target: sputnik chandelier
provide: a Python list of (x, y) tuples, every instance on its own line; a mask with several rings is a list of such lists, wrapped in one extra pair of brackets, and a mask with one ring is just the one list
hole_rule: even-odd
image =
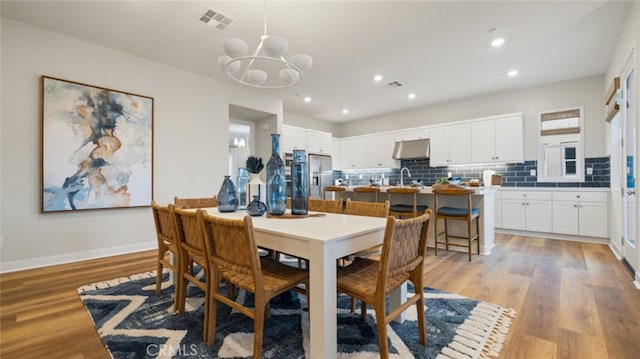
[(256, 49), (251, 55), (247, 55), (248, 47), (246, 42), (237, 38), (224, 38), (223, 45), (226, 55), (218, 57), (218, 62), (222, 69), (234, 80), (245, 85), (260, 88), (284, 88), (294, 86), (303, 80), (304, 72), (310, 70), (313, 60), (311, 56), (304, 54), (292, 55), (288, 61), (284, 56), (288, 48), (288, 41), (282, 37), (267, 35), (267, 28), (266, 0), (264, 4), (264, 32)]

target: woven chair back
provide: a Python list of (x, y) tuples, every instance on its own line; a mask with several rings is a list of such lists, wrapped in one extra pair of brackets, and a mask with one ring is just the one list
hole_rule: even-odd
[(422, 269), (422, 264), (426, 255), (426, 244), (429, 224), (432, 212), (428, 208), (423, 215), (416, 217), (402, 220), (392, 217), (388, 217), (380, 263), (382, 275), (378, 278), (378, 291), (383, 290), (383, 293), (388, 293), (409, 278), (412, 271), (419, 267)]
[(174, 199), (174, 206), (181, 208), (200, 208), (217, 207), (217, 196), (210, 197), (198, 198), (180, 198), (176, 196)]
[(355, 200), (359, 198), (360, 197), (361, 202), (363, 198), (370, 198), (374, 201), (372, 202), (377, 202), (378, 198), (378, 193), (380, 192), (380, 188), (379, 187), (371, 186), (359, 186), (361, 187), (357, 187), (353, 188), (353, 199)]
[(174, 207), (171, 203), (167, 206), (162, 206), (153, 201), (151, 205), (159, 246), (171, 244), (177, 244), (177, 238), (176, 229), (174, 221)]
[(175, 210), (175, 215), (177, 231), (181, 246), (194, 261), (201, 265), (205, 265), (206, 251), (202, 230), (198, 218), (198, 212), (205, 212), (201, 210), (196, 211), (177, 208)]
[(326, 200), (310, 198), (308, 200), (308, 210), (312, 211), (332, 213), (343, 213), (343, 203), (342, 199), (332, 200)]
[(242, 219), (228, 219), (202, 214), (202, 222), (204, 235), (212, 245), (209, 253), (209, 257), (215, 265), (222, 277), (229, 280), (235, 285), (253, 292), (262, 289), (261, 268), (258, 251), (253, 234), (253, 227), (251, 217), (246, 216)]
[(346, 206), (345, 204), (344, 214), (378, 217), (384, 218), (389, 216), (389, 201), (387, 200), (383, 203), (368, 202), (356, 201), (352, 201), (351, 199), (347, 199)]

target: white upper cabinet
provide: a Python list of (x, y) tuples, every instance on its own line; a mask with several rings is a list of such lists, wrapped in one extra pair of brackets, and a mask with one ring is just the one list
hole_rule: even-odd
[(521, 114), (517, 114), (499, 118), (487, 119), (475, 121), (471, 123), (471, 141), (473, 150), (471, 159), (472, 163), (511, 162), (520, 162), (524, 161), (523, 119)]
[(395, 144), (395, 136), (392, 132), (388, 134), (379, 134), (365, 137), (365, 155), (364, 168), (395, 168), (399, 167), (399, 161), (392, 159), (392, 156)]
[(365, 157), (363, 154), (366, 150), (366, 141), (364, 137), (356, 137), (354, 138), (346, 138), (342, 139), (341, 152), (341, 156), (340, 164), (342, 168), (339, 168), (346, 170), (350, 169), (365, 168)]
[(471, 163), (471, 123), (460, 123), (456, 124), (433, 127), (430, 132), (430, 166), (446, 166), (458, 164), (466, 164)]
[(289, 126), (284, 125), (283, 128), (283, 133), (281, 137), (281, 147), (283, 152), (291, 152), (295, 149), (307, 149), (307, 134), (305, 129)]
[(328, 155), (332, 153), (332, 137), (331, 133), (313, 130), (307, 130), (307, 150), (309, 153), (320, 154), (326, 154)]
[(284, 125), (283, 128), (283, 133), (281, 137), (281, 147), (284, 152), (291, 152), (295, 149), (304, 149), (307, 153), (322, 154), (331, 154), (333, 145), (332, 137), (331, 133), (307, 129)]

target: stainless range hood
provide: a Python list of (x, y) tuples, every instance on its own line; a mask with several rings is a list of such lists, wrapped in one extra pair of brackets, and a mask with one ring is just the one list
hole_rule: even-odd
[(429, 158), (430, 154), (429, 148), (430, 144), (429, 139), (417, 139), (419, 140), (402, 141), (396, 142), (392, 157), (394, 159), (404, 160), (409, 159), (424, 159)]

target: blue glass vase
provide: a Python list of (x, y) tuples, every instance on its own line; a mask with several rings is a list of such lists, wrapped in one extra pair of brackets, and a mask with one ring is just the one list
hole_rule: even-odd
[(249, 171), (245, 168), (238, 168), (238, 174), (236, 182), (237, 186), (238, 200), (238, 209), (245, 209), (249, 201), (247, 194), (247, 185), (249, 181)]
[(293, 150), (293, 160), (291, 168), (291, 181), (292, 191), (291, 195), (292, 199), (291, 204), (291, 210), (292, 214), (301, 215), (306, 215), (308, 212), (308, 194), (307, 196), (308, 181), (307, 164), (305, 158), (305, 150)]
[(220, 212), (235, 212), (238, 207), (238, 199), (235, 185), (233, 183), (229, 175), (225, 175), (224, 180), (220, 189), (217, 196), (217, 207)]
[(276, 133), (277, 134), (272, 134), (272, 155), (267, 164), (266, 169), (266, 184), (267, 212), (272, 215), (281, 215), (285, 213), (286, 207), (286, 183), (284, 163), (279, 154), (279, 139), (280, 135)]
[(255, 195), (254, 197), (253, 195), (253, 199), (247, 206), (247, 213), (251, 216), (263, 216), (266, 211), (266, 205), (262, 202), (259, 199), (259, 195)]

